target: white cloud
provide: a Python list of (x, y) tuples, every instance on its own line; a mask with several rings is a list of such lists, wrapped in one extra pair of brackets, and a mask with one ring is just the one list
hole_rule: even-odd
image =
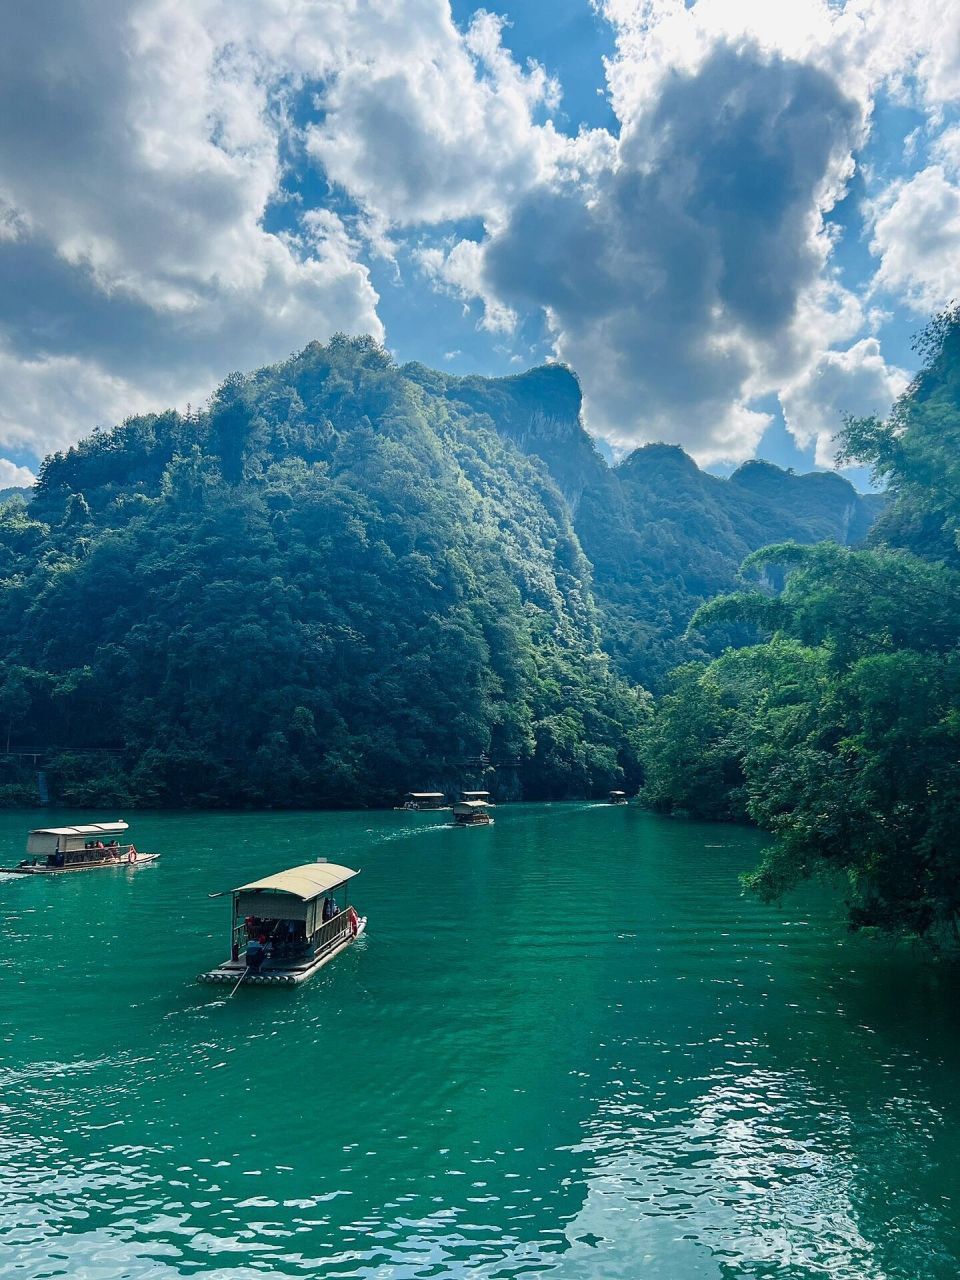
[(900, 0), (793, 0), (779, 5), (763, 0), (637, 0), (594, 0), (595, 6), (613, 24), (618, 51), (608, 71), (614, 105), (621, 120), (628, 120), (658, 94), (662, 79), (677, 70), (693, 73), (718, 43), (754, 44), (768, 54), (779, 54), (820, 68), (842, 83), (846, 93), (867, 108), (881, 87), (934, 110), (960, 97), (960, 27), (951, 0), (915, 0), (907, 6)]
[(844, 414), (887, 416), (895, 400), (905, 388), (909, 379), (905, 371), (887, 365), (881, 353), (878, 341), (872, 337), (860, 340), (844, 351), (827, 350), (791, 383), (780, 390), (780, 399), (787, 427), (802, 449), (814, 443), (816, 463), (829, 468), (835, 464), (836, 438)]
[[(560, 88), (538, 64), (519, 65), (503, 47), (501, 20), (480, 10), (465, 32), (454, 26), (447, 0), (359, 1), (346, 5), (337, 0), (135, 0), (121, 7), (108, 0), (53, 0), (7, 14), (0, 62), (0, 340), (8, 367), (23, 361), (22, 378), (39, 396), (48, 382), (53, 407), (48, 424), (0, 386), (0, 421), (6, 434), (42, 451), (61, 442), (60, 413), (71, 414), (63, 369), (77, 374), (73, 435), (82, 434), (96, 420), (150, 403), (179, 403), (215, 385), (225, 371), (275, 359), (336, 329), (384, 336), (364, 252), (392, 257), (397, 227), (476, 215), (495, 227), (523, 191), (557, 171), (588, 174), (598, 167), (612, 140), (600, 130), (567, 139), (533, 117), (556, 106)], [(357, 203), (352, 233), (336, 213), (286, 202), (284, 232), (269, 230), (271, 213), (283, 199), (284, 165), (306, 167), (306, 154)], [(434, 276), (441, 286), (461, 292), (472, 266), (468, 249), (453, 250)], [(492, 329), (509, 327), (510, 310), (490, 296), (483, 324)]]
[(307, 150), (324, 168), (329, 177), (389, 225), (428, 223), (479, 215), (494, 219), (518, 194), (549, 173), (560, 145), (552, 125), (533, 125), (533, 112), (542, 105), (555, 105), (558, 87), (537, 64), (522, 69), (502, 47), (500, 20), (483, 11), (477, 14), (463, 38), (452, 24), (448, 4), (420, 2), (403, 38), (393, 46), (369, 38), (368, 24), (357, 22), (354, 32), (344, 32), (329, 79), (317, 96), (324, 118), (307, 128)]
[(0, 440), (6, 448), (33, 449), (40, 443), (49, 451), (67, 447), (96, 426), (109, 426), (135, 411), (155, 408), (148, 395), (123, 379), (106, 373), (89, 362), (72, 357), (47, 357), (26, 359), (0, 347)]
[(498, 300), (496, 296), (485, 284), (483, 271), (484, 251), (479, 242), (463, 239), (447, 249), (436, 247), (423, 248), (416, 251), (415, 258), (424, 273), (436, 286), (468, 303), (474, 299), (482, 300), (483, 310), (480, 327), (490, 332), (512, 332), (517, 322), (516, 312)]
[(559, 356), (579, 371), (590, 427), (618, 445), (659, 438), (682, 443), (700, 462), (736, 461), (752, 455), (770, 418), (748, 402), (793, 374), (811, 351), (804, 331), (812, 315), (846, 336), (860, 307), (823, 273), (832, 247), (821, 221), (851, 171), (851, 150), (862, 134), (862, 112), (825, 72), (748, 46), (720, 45), (690, 73), (669, 76), (623, 128), (616, 166), (584, 186), (568, 182), (538, 187), (518, 203), (511, 220), (484, 246), (480, 292), (513, 308), (542, 306)]
[(950, 181), (942, 165), (935, 163), (907, 180), (893, 183), (875, 207), (871, 251), (881, 259), (875, 285), (904, 297), (920, 313), (936, 310), (956, 298), (960, 289), (960, 186)]
[(145, 0), (119, 7), (107, 0), (61, 1), (40, 7), (21, 7), (7, 15), (0, 53), (0, 338), (6, 375), (0, 382), (0, 443), (18, 442), (41, 453), (89, 430), (93, 423), (207, 393), (227, 371), (285, 357), (292, 350), (338, 329), (382, 335), (375, 289), (341, 220), (325, 212), (303, 220), (300, 233), (270, 233), (264, 222), (282, 181), (281, 143), (289, 134), (282, 96), (291, 71), (242, 35), (245, 20), (253, 31), (256, 5)]
[[(594, 0), (615, 28), (616, 50), (606, 69), (620, 136), (599, 128), (566, 137), (551, 120), (561, 89), (542, 66), (519, 63), (505, 47), (502, 20), (482, 9), (462, 31), (445, 0), (128, 0), (51, 0), (45, 5), (11, 7), (0, 50), (0, 441), (42, 451), (137, 409), (198, 399), (230, 368), (249, 368), (339, 329), (384, 337), (367, 257), (391, 258), (414, 241), (422, 278), (464, 300), (482, 302), (481, 330), (508, 334), (530, 312), (543, 314), (557, 354), (578, 368), (592, 427), (620, 445), (657, 436), (683, 443), (703, 461), (749, 457), (768, 420), (757, 398), (779, 391), (813, 423), (814, 390), (849, 357), (846, 385), (869, 394), (898, 374), (855, 340), (870, 329), (865, 300), (838, 281), (825, 215), (844, 194), (880, 88), (927, 111), (926, 138), (942, 128), (941, 109), (960, 92), (960, 29), (934, 0), (794, 0)], [(924, 310), (944, 299), (960, 269), (960, 146), (953, 128), (934, 141), (927, 170), (870, 196), (879, 285)], [(325, 179), (336, 189), (336, 209), (308, 207)], [(288, 165), (303, 171), (317, 170), (291, 197), (284, 189)], [(466, 235), (450, 220), (477, 219)]]
[(16, 487), (20, 488), (31, 487), (35, 482), (36, 478), (34, 474), (29, 468), (18, 465), (8, 459), (0, 457), (0, 489)]

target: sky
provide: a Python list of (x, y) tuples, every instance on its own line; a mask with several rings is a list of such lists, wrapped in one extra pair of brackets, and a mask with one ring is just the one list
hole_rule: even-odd
[(843, 413), (885, 415), (917, 366), (910, 339), (957, 294), (960, 248), (960, 0), (525, 0), (479, 7), (446, 0), (49, 0), (8, 8), (0, 51), (0, 486), (28, 483), (43, 455), (138, 412), (202, 404), (228, 373), (274, 362), (335, 332), (374, 334), (396, 356), (456, 373), (511, 374), (551, 359), (568, 363), (581, 378), (586, 427), (618, 457), (647, 441), (675, 442), (720, 474), (753, 456), (801, 469), (832, 466)]

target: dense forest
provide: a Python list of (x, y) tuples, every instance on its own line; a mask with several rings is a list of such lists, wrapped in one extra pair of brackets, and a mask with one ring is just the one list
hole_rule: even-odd
[(582, 427), (576, 377), (555, 364), (507, 379), (457, 378), (414, 365), (398, 368), (372, 340), (339, 338), (249, 375), (231, 375), (202, 412), (138, 416), (44, 461), (34, 493), (0, 502), (0, 628), (6, 656), (0, 686), (4, 803), (29, 803), (37, 793), (21, 753), (38, 753), (55, 796), (68, 803), (190, 805), (378, 805), (418, 786), (491, 785), (503, 798), (585, 796), (623, 785), (663, 812), (758, 823), (776, 839), (749, 883), (768, 898), (825, 869), (846, 878), (851, 923), (940, 939), (956, 931), (960, 884), (952, 821), (960, 790), (960, 321), (955, 312), (935, 320), (920, 344), (924, 367), (887, 420), (848, 420), (842, 435), (844, 459), (871, 465), (887, 496), (864, 498), (837, 474), (799, 475), (751, 462), (725, 480), (702, 472), (679, 448), (653, 444), (608, 467)]
[(581, 391), (572, 371), (555, 364), (509, 378), (453, 377), (408, 364), (403, 372), (458, 409), (486, 415), (501, 435), (544, 462), (567, 502), (579, 541), (593, 569), (593, 589), (602, 618), (602, 645), (627, 681), (659, 693), (670, 670), (683, 661), (715, 655), (731, 640), (746, 635), (744, 628), (732, 626), (709, 635), (687, 633), (687, 624), (698, 605), (738, 586), (740, 564), (747, 554), (769, 543), (790, 540), (807, 543), (828, 539), (847, 545), (861, 543), (883, 503), (876, 495), (860, 496), (848, 481), (834, 473), (794, 474), (764, 462), (748, 462), (726, 480), (703, 471), (679, 447), (655, 443), (636, 450), (615, 467), (606, 465), (581, 423)]
[[(67, 802), (215, 805), (362, 805), (394, 802), (405, 789), (479, 779), (495, 767), (500, 793), (539, 796), (581, 795), (639, 781), (639, 740), (649, 700), (615, 674), (602, 650), (589, 572), (563, 499), (544, 467), (497, 433), (489, 417), (436, 396), (400, 372), (376, 343), (338, 338), (325, 348), (315, 343), (285, 364), (226, 380), (204, 413), (140, 416), (44, 461), (31, 503), (16, 499), (0, 507), (0, 633), (7, 656), (0, 692), (0, 727), (8, 751), (44, 751), (52, 790)], [(12, 773), (5, 784), (8, 803), (36, 793)]]
[(863, 549), (783, 543), (757, 551), (743, 562), (744, 587), (699, 608), (690, 625), (692, 635), (735, 623), (760, 629), (762, 642), (730, 649), (711, 663), (684, 663), (673, 672), (648, 733), (646, 796), (657, 809), (714, 818), (749, 819), (776, 835), (775, 843), (749, 882), (763, 897), (776, 898), (793, 885), (822, 871), (843, 879), (851, 925), (919, 936), (937, 944), (960, 941), (960, 846), (956, 827), (960, 798), (960, 309), (938, 316), (918, 342), (924, 366), (886, 420), (848, 419), (842, 435), (842, 459), (868, 463), (890, 498)]
[(16, 496), (0, 507), (0, 629), (7, 657), (0, 686), (0, 728), (6, 750), (1, 795), (13, 804), (35, 797), (35, 777), (23, 775), (17, 752), (40, 752), (53, 793), (69, 803), (236, 805), (383, 804), (418, 786), (494, 785), (501, 796), (562, 797), (639, 786), (650, 696), (678, 659), (715, 653), (736, 629), (710, 643), (683, 634), (695, 606), (734, 584), (742, 555), (775, 537), (858, 539), (873, 519), (870, 507), (838, 476), (797, 476), (757, 463), (724, 480), (704, 474), (679, 449), (652, 445), (611, 469), (582, 427), (580, 387), (570, 370), (553, 364), (507, 379), (455, 378), (412, 364), (399, 369), (373, 341), (338, 338), (325, 347), (315, 343), (284, 364), (228, 378), (203, 412), (139, 416), (45, 460), (30, 502)]

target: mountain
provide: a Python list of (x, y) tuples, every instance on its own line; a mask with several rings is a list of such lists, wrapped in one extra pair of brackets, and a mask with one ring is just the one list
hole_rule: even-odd
[[(650, 444), (611, 468), (582, 427), (580, 386), (569, 369), (551, 364), (508, 379), (458, 378), (410, 364), (398, 369), (372, 340), (337, 338), (272, 367), (229, 376), (203, 413), (141, 415), (44, 460), (30, 504), (16, 498), (0, 506), (0, 637), (7, 657), (0, 686), (0, 730), (11, 746), (43, 751), (56, 793), (69, 802), (192, 804), (382, 804), (408, 789), (491, 783), (504, 795), (561, 797), (638, 784), (640, 739), (650, 700), (636, 685), (657, 689), (665, 671), (707, 642), (682, 638), (698, 604), (735, 584), (743, 556), (773, 539), (858, 541), (874, 514), (846, 481), (834, 475), (797, 476), (754, 462), (724, 480), (703, 472), (679, 448)], [(23, 798), (16, 776), (7, 776), (7, 800)]]
[[(44, 461), (30, 505), (15, 500), (0, 507), (0, 636), (7, 659), (0, 688), (0, 725), (9, 746), (43, 750), (56, 795), (76, 804), (337, 805), (389, 803), (407, 789), (483, 782), (502, 793), (547, 797), (585, 794), (639, 781), (636, 745), (647, 703), (614, 674), (602, 651), (588, 565), (571, 524), (568, 508), (547, 470), (494, 430), (492, 419), (444, 398), (397, 369), (373, 341), (337, 339), (276, 366), (228, 378), (204, 413), (140, 416)], [(7, 776), (7, 801), (25, 798), (16, 778)]]
[[(858, 494), (849, 482), (832, 472), (797, 475), (764, 462), (747, 462), (726, 480), (703, 471), (679, 447), (654, 443), (636, 450), (615, 467), (608, 466), (582, 426), (580, 386), (571, 370), (555, 363), (503, 379), (460, 378), (406, 365), (404, 373), (459, 410), (486, 416), (497, 431), (529, 455), (540, 458), (564, 495), (581, 545), (593, 568), (593, 588), (603, 619), (603, 644), (620, 672), (633, 683), (657, 690), (667, 671), (686, 659), (708, 656), (702, 637), (690, 642), (683, 638), (688, 621), (700, 603), (737, 586), (739, 565), (749, 553), (770, 542), (832, 540), (847, 546), (863, 541), (883, 500)], [(711, 637), (714, 651), (744, 633), (726, 630)]]

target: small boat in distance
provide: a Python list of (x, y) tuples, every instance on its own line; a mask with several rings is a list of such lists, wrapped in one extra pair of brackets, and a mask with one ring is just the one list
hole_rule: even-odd
[(621, 790), (613, 790), (609, 792), (609, 803), (615, 805), (626, 805), (628, 802), (628, 798), (625, 792)]
[(488, 802), (478, 799), (463, 799), (453, 805), (454, 824), (461, 827), (485, 825), (489, 825), (494, 822), (488, 811)]
[(409, 792), (405, 794), (404, 802), (398, 809), (410, 811), (444, 811), (449, 809), (445, 794), (440, 792)]
[(486, 790), (466, 790), (461, 792), (461, 801), (479, 801), (491, 807), (495, 807), (493, 802), (490, 797), (491, 793)]
[[(294, 867), (233, 889), (230, 958), (215, 968), (198, 976), (198, 982), (209, 983), (291, 985), (307, 980), (364, 932), (368, 920), (346, 903), (346, 884), (360, 872), (347, 867), (327, 862), (315, 862)], [(342, 903), (337, 901), (337, 893), (342, 890)]]
[(114, 822), (32, 830), (28, 835), (26, 857), (17, 866), (0, 868), (2, 872), (18, 874), (56, 874), (120, 866), (137, 867), (154, 862), (161, 856), (157, 853), (139, 852), (132, 842), (122, 842), (122, 835), (128, 831), (128, 824), (120, 819)]

